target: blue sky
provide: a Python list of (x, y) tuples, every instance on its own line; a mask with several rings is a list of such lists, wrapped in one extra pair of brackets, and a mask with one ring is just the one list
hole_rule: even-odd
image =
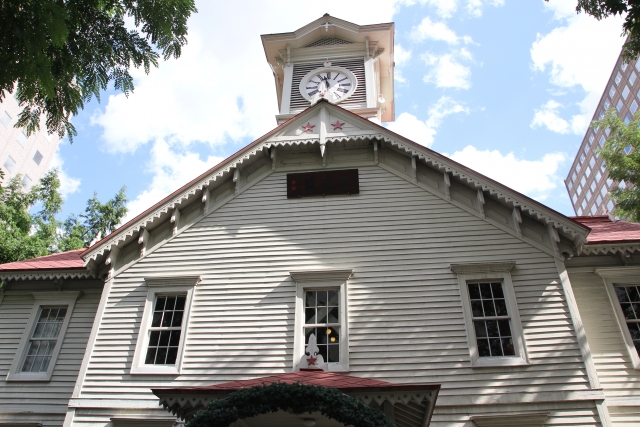
[(95, 190), (102, 201), (114, 195), (122, 185), (128, 186), (130, 218), (274, 127), (277, 105), (273, 79), (262, 50), (260, 34), (292, 31), (327, 13), (361, 25), (395, 21), (396, 121), (389, 128), (475, 169), (568, 215), (574, 214), (562, 181), (580, 144), (622, 45), (620, 17), (600, 21), (575, 13), (575, 0), (442, 0), (350, 1), (320, 7), (318, 2), (286, 0), (247, 0), (234, 2), (197, 2), (199, 13), (190, 18), (188, 43), (179, 59), (165, 62), (148, 74), (134, 69), (136, 89), (129, 97), (110, 91), (102, 94), (101, 102), (91, 101), (73, 121), (79, 133), (73, 144), (61, 143), (55, 164), (63, 170), (63, 188), (66, 200), (62, 216), (82, 211)]

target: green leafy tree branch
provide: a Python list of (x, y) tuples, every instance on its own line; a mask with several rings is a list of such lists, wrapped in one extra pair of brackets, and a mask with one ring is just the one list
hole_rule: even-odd
[(609, 137), (604, 144), (597, 152), (604, 160), (609, 174), (609, 178), (619, 183), (625, 182), (625, 186), (620, 186), (610, 189), (610, 194), (615, 205), (614, 214), (618, 216), (636, 222), (640, 222), (640, 114), (636, 114), (628, 124), (619, 118), (615, 108), (609, 108), (603, 118), (592, 123), (592, 127), (597, 128), (609, 129)]
[[(196, 11), (194, 0), (20, 0), (22, 1), (0, 1), (0, 100), (15, 90), (16, 98), (23, 107), (15, 127), (24, 127), (29, 135), (40, 128), (40, 119), (43, 114), (48, 131), (63, 137), (66, 133), (72, 141), (77, 133), (70, 120), (94, 95), (99, 99), (100, 91), (106, 89), (111, 81), (116, 89), (128, 94), (134, 89), (133, 79), (129, 72), (129, 67), (143, 68), (147, 74), (152, 66), (157, 66), (160, 55), (165, 59), (178, 58), (186, 41), (188, 17)], [(134, 21), (135, 30), (128, 28), (126, 20)]]
[[(26, 191), (21, 182), (21, 176), (17, 175), (9, 180), (5, 186), (0, 185), (0, 263), (7, 263), (46, 255), (57, 252), (83, 248), (88, 246), (91, 240), (100, 235), (104, 236), (114, 230), (126, 213), (126, 187), (122, 188), (113, 198), (104, 203), (99, 202), (96, 192), (88, 202), (84, 213), (78, 216), (70, 215), (63, 223), (56, 218), (63, 206), (63, 200), (59, 192), (60, 182), (57, 169), (52, 169), (35, 185)], [(32, 214), (30, 210), (34, 206), (40, 209)], [(0, 183), (4, 175), (0, 169)]]

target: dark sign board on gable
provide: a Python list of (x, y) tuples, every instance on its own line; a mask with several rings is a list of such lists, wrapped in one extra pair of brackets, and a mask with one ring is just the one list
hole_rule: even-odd
[(346, 170), (338, 170), (287, 174), (287, 198), (295, 198), (315, 196), (344, 195), (359, 194), (359, 182), (357, 169), (350, 169)]

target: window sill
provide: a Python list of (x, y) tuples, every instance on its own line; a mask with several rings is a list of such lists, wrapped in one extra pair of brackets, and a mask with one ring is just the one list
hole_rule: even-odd
[(330, 372), (349, 372), (349, 365), (337, 364), (327, 364), (327, 371)]
[(472, 368), (496, 367), (515, 366), (527, 366), (531, 364), (529, 362), (519, 357), (491, 357), (487, 358), (479, 358), (471, 363)]
[(143, 366), (141, 367), (132, 367), (130, 371), (130, 375), (171, 375), (176, 376), (181, 374), (180, 370), (177, 367)]
[(49, 382), (51, 378), (51, 374), (45, 373), (36, 374), (16, 373), (9, 373), (6, 378), (7, 383), (8, 382)]

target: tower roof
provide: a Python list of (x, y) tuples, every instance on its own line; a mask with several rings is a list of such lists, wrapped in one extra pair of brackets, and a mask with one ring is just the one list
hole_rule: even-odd
[(383, 122), (393, 121), (395, 117), (394, 102), (394, 63), (393, 59), (394, 51), (394, 23), (384, 23), (369, 25), (358, 25), (326, 14), (316, 20), (292, 32), (262, 35), (261, 39), (267, 60), (273, 72), (276, 86), (278, 104), (282, 100), (284, 76), (283, 66), (290, 63), (316, 61), (320, 58), (324, 60), (335, 60), (359, 57), (363, 58), (372, 57), (379, 61), (380, 84), (380, 92), (387, 101), (382, 118)]

